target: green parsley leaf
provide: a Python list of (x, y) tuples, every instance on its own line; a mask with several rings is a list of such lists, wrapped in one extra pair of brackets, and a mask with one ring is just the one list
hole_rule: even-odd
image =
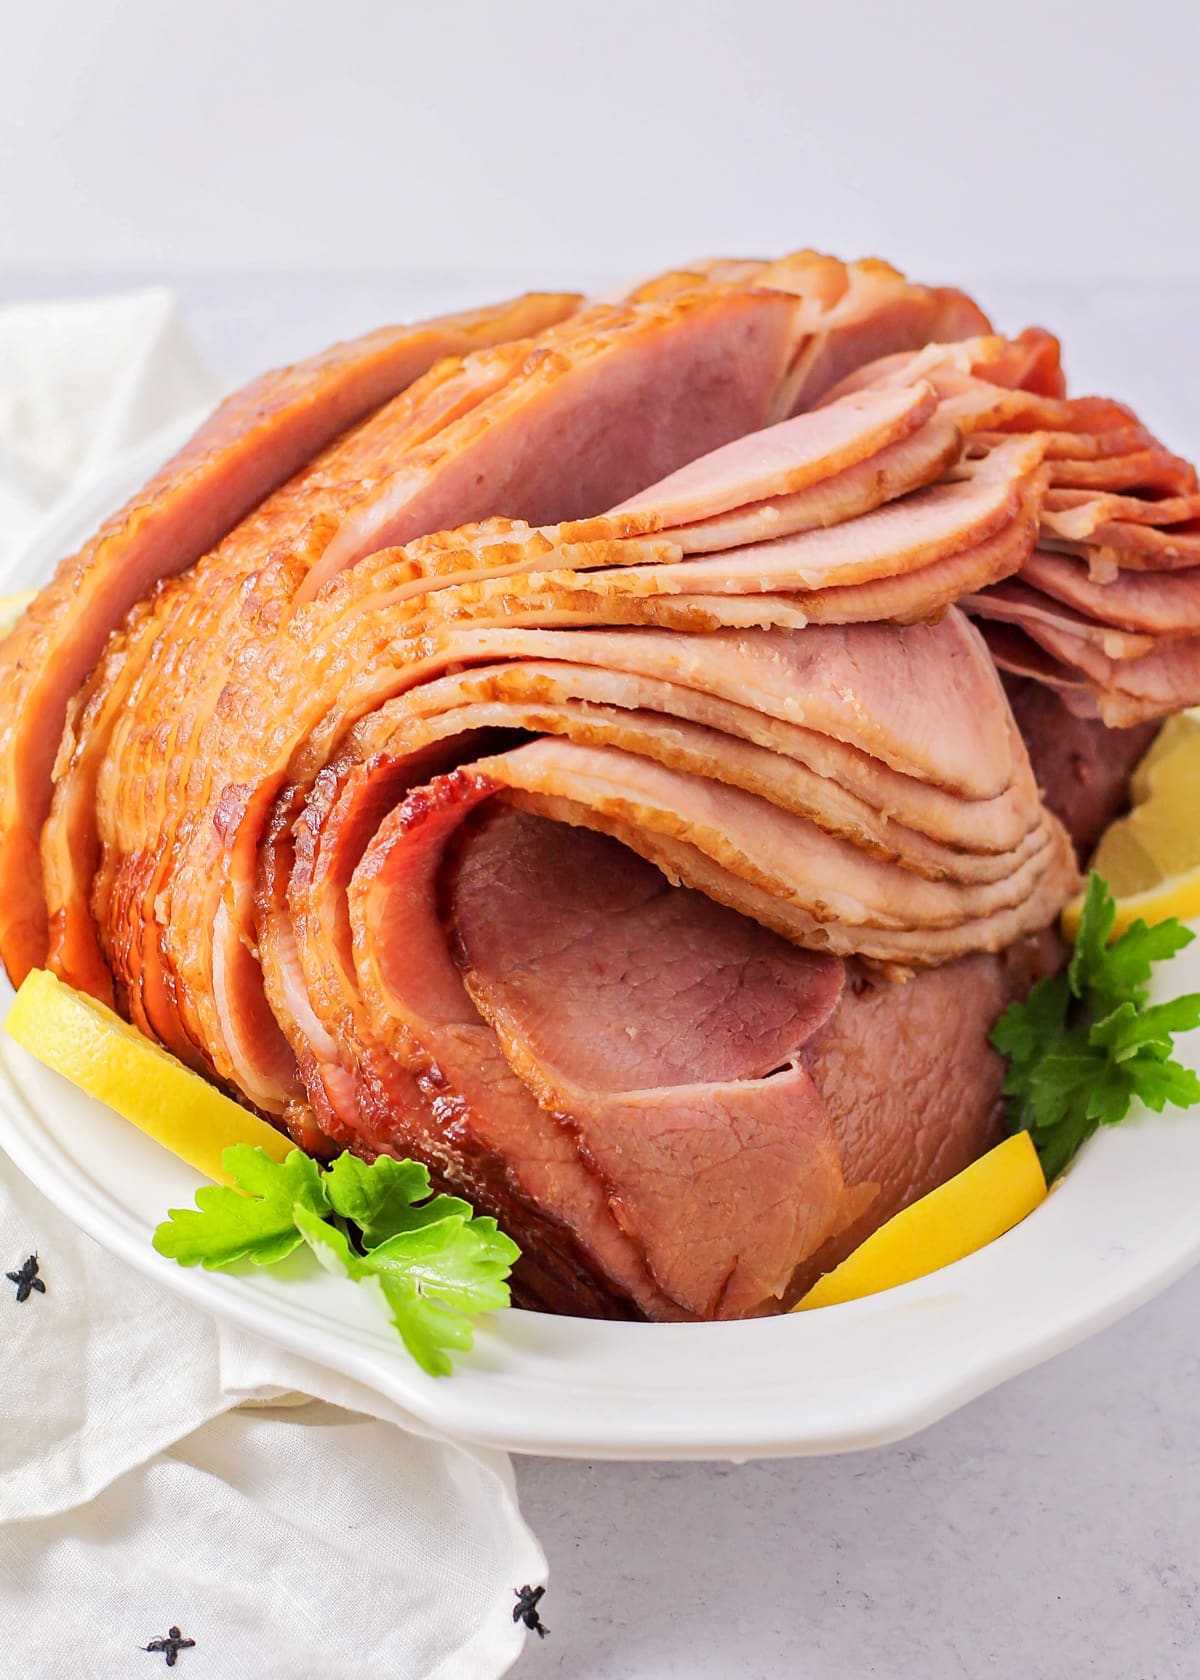
[(1074, 951), (1067, 971), (1035, 984), (1024, 1003), (1012, 1004), (997, 1021), (990, 1042), (1009, 1060), (1003, 1088), (1008, 1104), (1010, 1129), (1030, 1131), (1049, 1183), (1053, 1181), (1100, 1125), (1119, 1124), (1137, 1099), (1158, 1112), (1169, 1102), (1183, 1108), (1200, 1103), (1200, 1077), (1173, 1060), (1174, 1034), (1200, 1026), (1200, 994), (1191, 994), (1160, 1004), (1147, 1003), (1153, 965), (1187, 946), (1195, 936), (1174, 919), (1152, 926), (1137, 920), (1120, 938), (1110, 943), (1116, 907), (1106, 883), (1094, 871), (1089, 879)]
[(408, 1350), (420, 1366), (432, 1375), (448, 1374), (452, 1366), (447, 1350), (464, 1351), (472, 1344), (471, 1315), (509, 1304), (508, 1273), (520, 1250), (497, 1229), (494, 1219), (455, 1215), (399, 1233), (364, 1254), (356, 1253), (343, 1230), (300, 1208), (296, 1214), (299, 1231), (325, 1268), (377, 1287)]
[(429, 1174), (424, 1165), (408, 1160), (401, 1162), (381, 1155), (370, 1166), (348, 1152), (338, 1157), (325, 1175), (325, 1186), (333, 1212), (352, 1222), (361, 1230), (364, 1247), (371, 1249), (401, 1231), (411, 1230), (454, 1214), (472, 1218), (470, 1203), (443, 1194), (426, 1201), (431, 1193)]
[(224, 1151), (223, 1160), (238, 1188), (206, 1187), (197, 1192), (195, 1210), (176, 1210), (155, 1232), (155, 1248), (182, 1264), (218, 1268), (248, 1257), (261, 1265), (281, 1260), (305, 1242), (325, 1269), (350, 1278), (375, 1292), (413, 1357), (429, 1373), (440, 1376), (451, 1370), (450, 1353), (472, 1346), (472, 1316), (510, 1304), (508, 1275), (520, 1251), (489, 1217), (475, 1217), (469, 1203), (449, 1195), (432, 1196), (428, 1171), (418, 1163), (381, 1157), (369, 1166), (345, 1153), (326, 1171), (297, 1149), (277, 1164), (260, 1150), (243, 1145)]
[(274, 1162), (263, 1150), (242, 1144), (224, 1150), (222, 1160), (239, 1189), (211, 1185), (196, 1192), (197, 1209), (171, 1209), (169, 1219), (158, 1226), (153, 1241), (157, 1251), (185, 1266), (198, 1265), (215, 1270), (247, 1257), (260, 1265), (274, 1264), (290, 1255), (302, 1240), (294, 1219), (297, 1206), (323, 1218), (329, 1207), (318, 1164), (299, 1150), (291, 1151), (283, 1163)]

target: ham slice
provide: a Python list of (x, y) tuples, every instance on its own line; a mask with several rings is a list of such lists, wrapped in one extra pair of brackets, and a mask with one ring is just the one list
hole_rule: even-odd
[(562, 534), (569, 539), (590, 536), (603, 526), (603, 534), (615, 537), (673, 530), (769, 499), (804, 492), (868, 461), (918, 432), (933, 416), (938, 403), (931, 385), (918, 385), (896, 392), (870, 392), (741, 438), (692, 462), (613, 509), (603, 521), (591, 521), (578, 532), (569, 527)]
[(1098, 621), (1126, 630), (1164, 636), (1193, 634), (1200, 625), (1200, 570), (1173, 572), (1121, 571), (1108, 582), (1093, 581), (1085, 564), (1077, 558), (1038, 548), (1033, 551), (1022, 568), (1023, 579), (1030, 585)]
[[(1113, 628), (1048, 597), (1020, 582), (1011, 580), (964, 599), (963, 610), (1019, 626), (1035, 640), (1042, 640), (1041, 632), (1060, 633), (1086, 640), (1112, 661), (1135, 660), (1152, 651), (1156, 643), (1153, 636)], [(1045, 643), (1050, 651), (1055, 651), (1051, 643)]]
[(1072, 553), (1086, 559), (1095, 571), (1125, 570), (1162, 572), (1180, 570), (1200, 566), (1200, 522), (1194, 521), (1184, 525), (1169, 525), (1164, 528), (1128, 521), (1104, 520), (1096, 525), (1085, 541), (1058, 537), (1050, 527), (1044, 528), (1041, 541), (1056, 551)]
[[(916, 620), (947, 605), (945, 572), (933, 571), (941, 562), (972, 552), (964, 573), (965, 588), (1006, 575), (1019, 566), (1034, 542), (1033, 506), (1040, 493), (1040, 447), (1037, 438), (1015, 439), (955, 470), (949, 482), (935, 484), (839, 525), (695, 556), (663, 559), (640, 538), (572, 545), (555, 533), (498, 529), (493, 544), (447, 545), (413, 553), (389, 579), (398, 600), (428, 590), (431, 621), (516, 622), (528, 624), (657, 623), (688, 629), (840, 619), (843, 601), (851, 619), (893, 616)], [(882, 580), (900, 583), (919, 571), (932, 588), (926, 599), (916, 578), (894, 615), (857, 604), (847, 587)], [(725, 607), (720, 596), (764, 596), (759, 608)], [(564, 529), (586, 536), (607, 529), (606, 519)], [(669, 598), (688, 597), (682, 614)], [(524, 576), (539, 573), (536, 590), (531, 590)], [(786, 594), (794, 603), (780, 612), (779, 598)]]
[(0, 949), (11, 978), (18, 979), (45, 956), (46, 933), (37, 840), (50, 800), (50, 779), (69, 702), (126, 612), (159, 582), (189, 567), (262, 499), (330, 440), (411, 381), (438, 357), (540, 330), (578, 306), (575, 297), (536, 294), (512, 303), (410, 328), (388, 328), (266, 377), (227, 400), (181, 452), (75, 556), (63, 562), (53, 584), (41, 592), (0, 650), (7, 704), (0, 750)]
[[(133, 614), (80, 695), (56, 773), (56, 789), (41, 841), (50, 934), (49, 963), (64, 979), (108, 1002), (111, 985), (108, 960), (97, 942), (93, 912), (108, 929), (109, 945), (118, 935), (107, 909), (114, 902), (135, 918), (137, 898), (156, 894), (161, 867), (146, 856), (147, 831), (155, 837), (160, 855), (168, 853), (174, 834), (168, 800), (200, 797), (189, 752), (196, 741), (198, 722), (218, 700), (246, 613), (258, 613), (265, 583), (282, 592), (319, 551), (333, 518), (360, 495), (360, 486), (395, 449), (422, 442), (445, 421), (467, 411), (509, 376), (528, 350), (525, 340), (461, 358), (446, 358), (366, 422), (334, 445), (274, 495), (183, 578), (171, 581)], [(169, 982), (162, 971), (155, 920), (131, 926), (124, 955), (126, 1003), (136, 1021), (188, 1061), (195, 1055), (190, 1039), (176, 1030)], [(172, 722), (169, 730), (144, 731), (138, 722), (150, 688), (154, 707)], [(262, 556), (274, 548), (278, 558), (263, 574)], [(139, 889), (129, 877), (136, 868), (146, 876)], [(211, 658), (213, 647), (224, 650), (225, 660)], [(110, 850), (101, 853), (102, 831)]]
[(811, 335), (793, 368), (785, 413), (793, 414), (814, 406), (852, 370), (876, 358), (937, 341), (959, 340), (990, 331), (990, 323), (970, 298), (953, 288), (930, 288), (914, 285), (888, 264), (871, 258), (847, 266), (814, 252), (804, 250), (765, 266), (754, 282), (761, 287), (776, 287), (798, 295), (806, 302), (802, 322)]
[(547, 335), (518, 377), (459, 424), (448, 427), (422, 451), (404, 460), (343, 523), (300, 590), (300, 599), (312, 598), (329, 578), (367, 554), (435, 531), (498, 514), (542, 524), (586, 518), (709, 451), (773, 420), (797, 338), (796, 303), (781, 295), (714, 286), (647, 304), (585, 316), (556, 338)]
[(612, 1214), (638, 1248), (663, 1293), (694, 1317), (742, 1316), (782, 1296), (800, 1259), (815, 1251), (849, 1217), (835, 1142), (813, 1080), (798, 1063), (799, 1053), (832, 1014), (843, 989), (842, 963), (798, 950), (700, 896), (671, 887), (639, 858), (599, 836), (578, 834), (509, 809), (489, 816), (461, 849), (446, 883), (450, 943), (472, 1003), (495, 1034), (506, 1061), (567, 1132), (602, 1185)]

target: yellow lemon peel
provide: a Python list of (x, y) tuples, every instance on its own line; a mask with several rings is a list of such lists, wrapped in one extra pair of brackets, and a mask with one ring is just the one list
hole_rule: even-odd
[(1044, 1200), (1048, 1188), (1029, 1133), (1014, 1134), (939, 1187), (892, 1217), (811, 1289), (794, 1310), (805, 1310), (833, 1305), (873, 1295), (930, 1274), (981, 1249), (1020, 1222)]
[(237, 1103), (96, 1000), (71, 988), (46, 970), (32, 970), (19, 989), (4, 1025), (11, 1036), (35, 1057), (111, 1108), (210, 1179), (230, 1184), (221, 1162), (223, 1149), (241, 1143), (262, 1148), (273, 1160), (282, 1161), (294, 1146), (290, 1139)]

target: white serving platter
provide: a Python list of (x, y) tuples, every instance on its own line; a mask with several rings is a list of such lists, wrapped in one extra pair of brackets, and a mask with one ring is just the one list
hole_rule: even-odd
[[(407, 1410), (416, 1427), (516, 1451), (589, 1458), (747, 1458), (831, 1453), (886, 1443), (919, 1430), (989, 1389), (1099, 1330), (1165, 1287), (1200, 1259), (1200, 1116), (1186, 1114), (1144, 1115), (1094, 1138), (1047, 1201), (1023, 1224), (983, 1251), (930, 1277), (866, 1300), (820, 1311), (750, 1322), (706, 1325), (612, 1324), (507, 1310), (480, 1324), (475, 1348), (447, 1379), (431, 1379), (417, 1368), (364, 1293), (299, 1256), (270, 1272), (207, 1273), (183, 1269), (153, 1252), (151, 1233), (170, 1207), (189, 1206), (200, 1176), (107, 1109), (0, 1037), (0, 1147), (79, 1227), (115, 1254), (216, 1316), (372, 1387)], [(3, 583), (10, 590), (40, 581), (64, 552), (151, 471), (166, 450), (159, 445), (57, 516)], [(1200, 941), (1161, 970), (1159, 996), (1200, 988)], [(1179, 1056), (1200, 1070), (1199, 1032), (1180, 1042)]]

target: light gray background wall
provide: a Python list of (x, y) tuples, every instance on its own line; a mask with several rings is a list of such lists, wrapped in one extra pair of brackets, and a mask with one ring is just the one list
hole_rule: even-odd
[(619, 276), (707, 250), (773, 250), (803, 241), (849, 256), (878, 250), (925, 279), (1032, 274), (1044, 279), (1177, 278), (1199, 275), (1200, 7), (1192, 0), (873, 0), (195, 0), (0, 0), (0, 268), (381, 268), (440, 273), (466, 268), (550, 282)]

